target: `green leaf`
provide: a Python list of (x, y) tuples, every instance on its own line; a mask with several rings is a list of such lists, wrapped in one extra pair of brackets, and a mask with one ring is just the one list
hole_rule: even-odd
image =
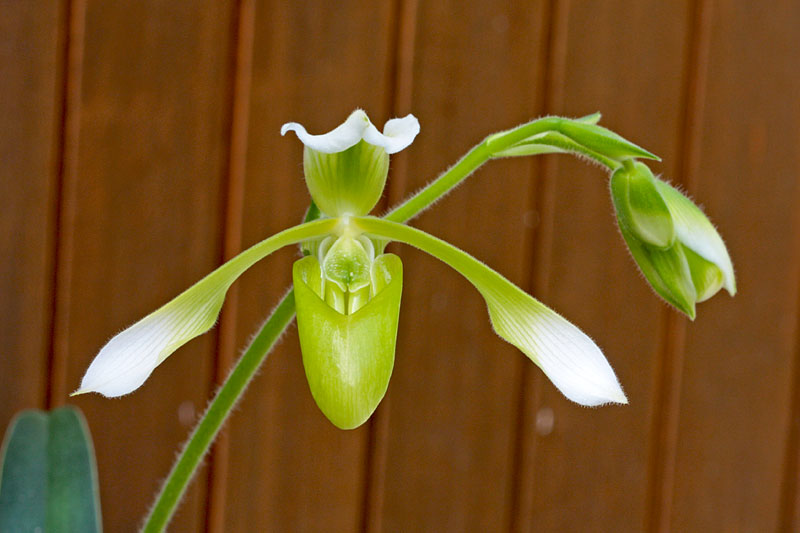
[(375, 294), (367, 303), (351, 314), (343, 314), (329, 306), (324, 300), (325, 284), (318, 260), (311, 255), (295, 262), (293, 269), (294, 291), (298, 328), (304, 366), (312, 395), (320, 409), (333, 424), (342, 429), (352, 429), (364, 423), (374, 411), (386, 392), (393, 367), (402, 287), (402, 263), (396, 255), (384, 254), (375, 259), (372, 266), (372, 275)]
[(525, 156), (555, 153), (571, 153), (575, 155), (584, 156), (589, 159), (597, 162), (609, 168), (616, 168), (620, 163), (599, 153), (589, 149), (566, 136), (557, 132), (546, 132), (529, 138), (507, 149), (495, 154), (495, 157)]
[(109, 397), (120, 396), (131, 392), (140, 386), (158, 365), (182, 345), (211, 328), (216, 321), (228, 289), (238, 277), (255, 263), (281, 247), (331, 233), (338, 223), (337, 219), (323, 219), (292, 227), (268, 238), (246, 250), (221, 266), (168, 303), (112, 338), (101, 350), (89, 367), (76, 394), (88, 392), (97, 392)]
[(556, 122), (556, 130), (589, 149), (612, 159), (621, 160), (632, 158), (643, 158), (660, 160), (659, 157), (631, 142), (610, 130), (595, 124), (584, 123), (567, 119), (562, 119)]
[(518, 348), (538, 365), (567, 398), (580, 404), (593, 406), (611, 402), (628, 403), (612, 369), (595, 343), (575, 326), (552, 310), (526, 293), (495, 271), (461, 250), (416, 228), (373, 217), (359, 217), (352, 220), (354, 226), (369, 234), (412, 245), (450, 265), (474, 285), (486, 300), (493, 328), (502, 338)]
[(4, 441), (0, 471), (0, 531), (5, 533), (42, 531), (50, 533), (69, 532), (91, 533), (101, 531), (100, 507), (96, 468), (91, 440), (84, 418), (75, 407), (63, 407), (48, 413), (36, 410), (23, 411), (17, 415), (10, 425)]

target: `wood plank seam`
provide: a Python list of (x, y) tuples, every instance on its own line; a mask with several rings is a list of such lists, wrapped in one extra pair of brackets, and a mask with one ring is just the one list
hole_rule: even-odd
[[(647, 496), (645, 518), (647, 531), (669, 531), (671, 526), (671, 512), (679, 426), (680, 395), (686, 335), (686, 320), (664, 305), (662, 313), (662, 324), (659, 357), (655, 379), (654, 420), (650, 435), (651, 445), (649, 468), (649, 492)], [(689, 42), (687, 48), (686, 71), (683, 99), (683, 115), (678, 134), (678, 173), (675, 181), (690, 190), (697, 186), (700, 154), (701, 130), (706, 93), (712, 13), (712, 0), (699, 0), (691, 5)]]
[[(534, 522), (535, 467), (538, 437), (535, 431), (535, 419), (541, 400), (542, 377), (538, 369), (523, 360), (519, 390), (518, 429), (515, 453), (516, 471), (511, 510), (511, 530), (517, 532), (532, 531)], [(539, 223), (531, 228), (529, 256), (530, 270), (525, 274), (530, 281), (530, 290), (537, 298), (546, 300), (552, 260), (552, 244), (554, 229), (555, 197), (555, 175), (557, 171), (557, 162), (552, 158), (539, 159), (532, 172), (538, 176), (531, 201), (531, 211), (538, 214)], [(545, 15), (547, 29), (546, 48), (541, 56), (543, 67), (540, 74), (542, 91), (540, 108), (543, 115), (555, 112), (563, 106), (566, 65), (569, 15), (571, 4), (569, 0), (549, 0)]]
[[(227, 164), (221, 193), (224, 199), (223, 231), (221, 258), (224, 263), (241, 251), (245, 176), (253, 57), (255, 7), (254, 0), (240, 0), (235, 3), (231, 37), (232, 44), (230, 64)], [(206, 530), (211, 533), (224, 531), (228, 472), (230, 456), (230, 439), (227, 424), (221, 430), (210, 453), (207, 483)], [(233, 363), (236, 350), (237, 299), (238, 290), (236, 286), (230, 289), (221, 314), (217, 338), (217, 351), (214, 381), (208, 392), (213, 395), (217, 387), (226, 377)]]
[(65, 3), (64, 16), (61, 94), (58, 140), (56, 170), (53, 199), (53, 244), (54, 250), (52, 262), (53, 273), (51, 294), (54, 299), (50, 324), (47, 401), (47, 407), (51, 409), (60, 405), (65, 401), (68, 385), (66, 381), (68, 350), (69, 301), (71, 289), (71, 270), (74, 236), (74, 225), (76, 210), (78, 148), (80, 131), (80, 116), (86, 0), (70, 0)]
[[(513, 458), (515, 475), (511, 481), (512, 485), (509, 523), (511, 531), (520, 532), (533, 530), (534, 477), (537, 437), (535, 430), (536, 413), (539, 407), (541, 392), (541, 374), (528, 361), (521, 359), (520, 381), (517, 386), (517, 435), (514, 443)], [(550, 274), (555, 202), (554, 175), (557, 169), (552, 158), (541, 158), (533, 165), (531, 179), (536, 180), (529, 203), (529, 211), (536, 214), (539, 223), (531, 226), (528, 241), (528, 267), (524, 273), (529, 285), (526, 289), (540, 299), (546, 299)], [(570, 1), (551, 0), (545, 3), (542, 16), (546, 33), (539, 63), (542, 67), (538, 73), (540, 93), (537, 105), (540, 114), (547, 114), (562, 106), (566, 59), (569, 9)]]
[[(389, 80), (385, 108), (390, 115), (397, 116), (412, 111), (413, 67), (416, 36), (418, 0), (396, 0), (392, 12), (395, 23), (391, 25), (389, 53), (392, 60), (387, 73)], [(383, 530), (383, 509), (389, 427), (389, 420), (391, 409), (391, 397), (388, 392), (369, 422), (365, 461), (361, 530), (370, 533), (377, 533)], [(400, 154), (393, 163), (383, 206), (384, 210), (403, 199), (407, 186), (407, 159), (405, 154)]]

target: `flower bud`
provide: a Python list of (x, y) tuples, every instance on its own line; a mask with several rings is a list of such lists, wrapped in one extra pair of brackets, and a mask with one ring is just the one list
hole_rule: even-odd
[(732, 264), (725, 245), (714, 227), (702, 211), (684, 195), (663, 181), (655, 178), (645, 165), (637, 162), (616, 170), (611, 178), (611, 190), (620, 230), (637, 265), (655, 291), (669, 303), (693, 319), (695, 315), (695, 304), (711, 297), (723, 287), (733, 296), (736, 288)]

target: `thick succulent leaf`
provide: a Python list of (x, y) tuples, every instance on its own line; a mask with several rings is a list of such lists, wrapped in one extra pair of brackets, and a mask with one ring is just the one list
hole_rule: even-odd
[(324, 219), (293, 227), (277, 234), (255, 245), (224, 264), (165, 305), (115, 336), (102, 348), (89, 367), (76, 394), (94, 392), (110, 397), (120, 396), (131, 392), (139, 387), (159, 364), (185, 343), (208, 330), (214, 325), (222, 305), (227, 290), (238, 277), (253, 264), (281, 247), (330, 233), (337, 224), (336, 220)]
[(723, 275), (723, 286), (733, 296), (736, 292), (736, 282), (732, 263), (725, 244), (714, 226), (698, 206), (676, 189), (662, 180), (656, 180), (656, 186), (664, 199), (672, 215), (678, 239), (687, 248), (708, 261), (715, 264), (721, 271)]
[(299, 335), (304, 365), (311, 393), (320, 409), (333, 424), (342, 429), (352, 429), (364, 423), (376, 408), (386, 392), (393, 367), (402, 287), (402, 265), (398, 256), (387, 254), (377, 257), (372, 266), (372, 275), (375, 294), (365, 305), (352, 314), (343, 314), (333, 309), (323, 300), (324, 288), (320, 265), (315, 257), (308, 256), (295, 262), (293, 269), (294, 289)]
[(79, 411), (72, 407), (63, 407), (48, 413), (36, 410), (23, 411), (17, 415), (10, 425), (3, 446), (0, 470), (0, 532), (42, 531), (53, 532), (96, 532), (101, 530), (100, 510), (96, 468), (91, 440), (85, 421)]
[(463, 251), (418, 229), (381, 219), (365, 217), (352, 220), (354, 225), (369, 234), (412, 245), (447, 263), (473, 284), (483, 296), (487, 304), (493, 328), (502, 338), (518, 348), (537, 364), (566, 397), (582, 405), (594, 406), (612, 402), (628, 403), (612, 369), (596, 344), (575, 326), (555, 312), (523, 291), (498, 273)]

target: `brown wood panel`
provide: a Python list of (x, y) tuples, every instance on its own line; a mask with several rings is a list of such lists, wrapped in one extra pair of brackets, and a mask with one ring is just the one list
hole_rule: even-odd
[(52, 266), (60, 123), (60, 71), (62, 56), (59, 44), (63, 19), (63, 3), (39, 0), (35, 2), (6, 2), (0, 10), (0, 144), (0, 256), (0, 300), (2, 304), (0, 322), (0, 427), (4, 428), (17, 409), (46, 406), (50, 326), (53, 309), (51, 304), (53, 277)]
[(750, 3), (715, 2), (710, 45), (707, 87), (696, 195), (722, 230), (737, 269), (740, 292), (733, 300), (722, 297), (702, 305), (696, 323), (687, 329), (672, 523), (676, 531), (769, 531), (777, 528), (785, 444), (789, 428), (792, 371), (796, 350), (798, 231), (798, 159), (800, 106), (795, 95), (800, 93), (797, 66), (800, 62), (797, 33), (800, 22), (800, 6), (794, 1), (771, 2), (769, 10)]
[[(508, 528), (514, 470), (512, 466), (520, 369), (528, 363), (524, 356), (492, 334), (484, 303), (474, 288), (442, 263), (408, 248), (396, 248), (404, 259), (404, 291), (395, 372), (392, 380), (387, 424), (382, 529), (386, 531), (500, 531)], [(485, 135), (531, 118), (536, 113), (540, 95), (537, 74), (542, 35), (543, 3), (509, 5), (504, 3), (421, 2), (418, 9), (410, 110), (420, 118), (421, 133), (406, 155), (405, 194), (431, 180)], [(414, 224), (469, 251), (516, 282), (525, 284), (529, 211), (531, 160), (512, 160), (492, 163)]]
[[(56, 331), (67, 358), (66, 388), (76, 388), (85, 369), (103, 343), (116, 332), (170, 299), (217, 265), (221, 254), (220, 197), (226, 152), (232, 4), (225, 2), (163, 2), (111, 3), (98, 1), (87, 5), (75, 172), (64, 176), (75, 195), (67, 197), (72, 217), (70, 248), (64, 252), (72, 275), (62, 283), (59, 294), (66, 298)], [(116, 401), (92, 395), (73, 399), (87, 414), (97, 450), (104, 520), (109, 530), (129, 531), (135, 529), (194, 421), (194, 413), (205, 405), (212, 374), (215, 333), (192, 342), (165, 362), (138, 392)], [(193, 485), (170, 531), (197, 531), (203, 529), (205, 484)]]
[[(387, 118), (389, 86), (392, 2), (382, 2), (365, 11), (358, 2), (313, 2), (309, 3), (263, 2), (256, 4), (255, 35), (243, 221), (243, 243), (245, 247), (300, 221), (309, 201), (302, 174), (302, 145), (293, 134), (279, 137), (280, 126), (287, 121), (299, 121), (313, 133), (322, 133), (336, 126), (358, 107), (364, 108), (379, 128)], [(230, 459), (224, 531), (266, 530), (283, 531), (355, 531), (361, 528), (368, 425), (353, 431), (339, 431), (319, 412), (308, 390), (295, 330), (293, 326), (254, 382), (230, 424)], [(238, 291), (237, 346), (241, 347), (291, 284), (291, 265), (298, 256), (296, 247), (276, 253), (244, 275)]]
[[(536, 428), (522, 453), (534, 455), (529, 492), (533, 495), (532, 512), (520, 524), (520, 529), (551, 531), (639, 531), (644, 528), (652, 429), (654, 385), (660, 352), (664, 307), (638, 274), (617, 229), (608, 190), (608, 176), (602, 170), (565, 157), (554, 157), (546, 179), (553, 181), (553, 210), (543, 223), (552, 224), (553, 238), (549, 250), (538, 251), (549, 271), (545, 301), (586, 331), (602, 347), (625, 389), (630, 405), (585, 409), (568, 401), (539, 374), (527, 389), (534, 412), (528, 421)], [(564, 38), (562, 87), (553, 86), (555, 107), (548, 112), (576, 116), (599, 110), (604, 114), (602, 123), (662, 156), (666, 164), (653, 166), (655, 170), (673, 176), (678, 168), (678, 142), (682, 119), (684, 76), (689, 8), (686, 2), (614, 2), (596, 4), (579, 2), (559, 3), (553, 20), (566, 16), (566, 35), (553, 35), (554, 46)]]

